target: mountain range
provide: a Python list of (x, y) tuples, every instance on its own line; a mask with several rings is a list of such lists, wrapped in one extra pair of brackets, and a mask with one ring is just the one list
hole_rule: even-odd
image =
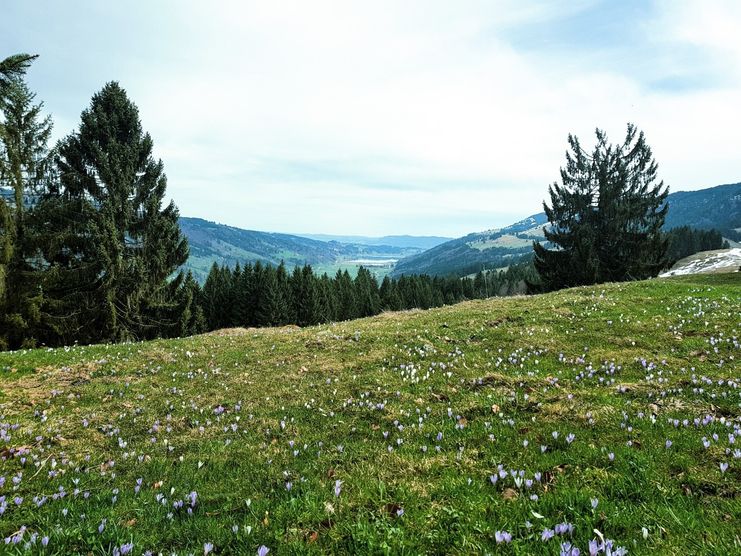
[[(544, 213), (537, 213), (509, 226), (470, 234), (456, 239), (434, 236), (386, 236), (378, 238), (363, 236), (314, 234), (296, 235), (245, 230), (197, 218), (181, 217), (180, 227), (189, 240), (191, 254), (184, 268), (191, 271), (199, 281), (204, 281), (213, 263), (232, 265), (259, 261), (276, 265), (283, 261), (290, 267), (309, 263), (318, 272), (334, 273), (339, 269), (356, 270), (360, 265), (370, 267), (379, 278), (387, 274), (398, 277), (405, 274), (468, 275), (483, 269), (502, 268), (526, 259), (532, 252), (532, 242), (543, 239), (543, 227), (547, 221)], [(741, 241), (741, 183), (718, 186), (695, 191), (670, 193), (667, 200), (669, 207), (665, 229), (686, 226), (703, 229), (716, 229), (731, 241)]]
[(377, 246), (391, 246), (403, 248), (407, 248), (427, 250), (453, 239), (449, 237), (431, 236), (393, 235), (379, 237), (375, 237), (352, 235), (308, 234), (298, 234), (299, 236), (326, 242), (336, 241), (340, 243)]

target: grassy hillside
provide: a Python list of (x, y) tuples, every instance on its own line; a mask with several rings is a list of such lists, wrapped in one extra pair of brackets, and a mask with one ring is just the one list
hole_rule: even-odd
[[(510, 265), (524, 260), (532, 255), (532, 242), (543, 239), (542, 226), (548, 222), (544, 213), (538, 213), (508, 227), (475, 233), (443, 243), (430, 250), (409, 256), (399, 261), (392, 272), (393, 276), (417, 274), (455, 275), (462, 276), (477, 272), (484, 267), (496, 268)], [(741, 240), (741, 183), (713, 187), (696, 191), (671, 193), (668, 197), (669, 208), (664, 229), (686, 226), (699, 229), (716, 229), (732, 240)]]
[(0, 354), (0, 533), (5, 551), (22, 553), (27, 542), (34, 552), (98, 554), (153, 551), (202, 554), (206, 551), (253, 554), (264, 544), (274, 554), (398, 554), (441, 553), (559, 554), (561, 543), (572, 543), (586, 555), (591, 540), (611, 539), (634, 554), (728, 554), (741, 552), (741, 367), (741, 284), (736, 273), (587, 287), (540, 296), (479, 301), (424, 312), (414, 311), (304, 329), (227, 330), (194, 338), (125, 345), (81, 347)]

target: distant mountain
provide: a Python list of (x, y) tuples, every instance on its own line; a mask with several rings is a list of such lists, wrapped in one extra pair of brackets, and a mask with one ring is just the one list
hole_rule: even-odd
[[(391, 275), (397, 277), (405, 274), (466, 275), (477, 272), (483, 268), (500, 268), (525, 260), (532, 255), (532, 240), (543, 240), (542, 226), (547, 222), (545, 213), (538, 213), (507, 227), (472, 234), (446, 242), (424, 252), (402, 259), (396, 263)], [(741, 239), (741, 183), (718, 186), (696, 191), (671, 193), (667, 199), (669, 209), (665, 224), (665, 230), (682, 226), (705, 229), (718, 229), (725, 237), (737, 241)]]
[(388, 236), (376, 237), (349, 235), (309, 234), (298, 234), (299, 236), (322, 241), (334, 241), (349, 244), (370, 245), (379, 246), (383, 245), (396, 247), (407, 248), (430, 249), (438, 245), (453, 239), (449, 237), (431, 236), (394, 235)]
[(421, 248), (386, 245), (366, 245), (333, 241), (322, 241), (293, 235), (246, 230), (212, 222), (198, 218), (180, 217), (180, 228), (189, 241), (190, 255), (183, 269), (192, 271), (199, 282), (204, 280), (214, 262), (230, 265), (259, 261), (276, 265), (283, 261), (290, 268), (299, 265), (309, 264), (319, 271), (333, 272), (338, 268), (353, 267), (359, 265), (389, 267), (400, 258), (421, 252)]
[(694, 191), (682, 191), (670, 194), (668, 199), (670, 207), (665, 224), (666, 229), (682, 226), (688, 226), (701, 229), (716, 229), (725, 237), (737, 241), (741, 241), (741, 183), (730, 184)]
[(543, 239), (543, 226), (547, 221), (544, 213), (539, 213), (506, 227), (471, 234), (439, 245), (431, 249), (398, 261), (392, 273), (393, 276), (416, 274), (446, 275), (453, 274), (461, 276), (477, 272), (483, 268), (492, 269), (508, 266), (521, 260), (532, 253), (532, 242)]

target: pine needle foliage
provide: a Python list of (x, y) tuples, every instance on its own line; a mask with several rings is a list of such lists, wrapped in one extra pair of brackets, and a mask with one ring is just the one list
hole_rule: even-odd
[(534, 262), (540, 281), (530, 284), (532, 290), (547, 291), (588, 284), (644, 279), (655, 275), (666, 266), (667, 239), (661, 232), (667, 209), (668, 188), (657, 177), (658, 166), (643, 133), (629, 123), (624, 141), (619, 144), (610, 144), (604, 131), (596, 130), (597, 142), (591, 154), (585, 151), (576, 137), (569, 134), (566, 166), (561, 169), (561, 184), (553, 183), (549, 189), (551, 204), (543, 203), (550, 225), (544, 229), (546, 241), (553, 245), (552, 250), (536, 241)]

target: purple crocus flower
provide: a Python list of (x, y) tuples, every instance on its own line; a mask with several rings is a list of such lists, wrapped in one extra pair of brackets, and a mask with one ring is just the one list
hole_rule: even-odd
[(721, 472), (724, 473), (728, 468), (729, 464), (725, 462), (719, 464)]
[(512, 536), (509, 532), (505, 531), (496, 531), (495, 534), (495, 539), (498, 544), (505, 543), (510, 543), (512, 539)]
[(203, 546), (204, 552), (204, 556), (205, 556), (212, 552), (213, 550), (214, 545), (212, 543), (208, 542), (206, 544), (205, 542)]
[(574, 527), (571, 523), (564, 522), (556, 525), (554, 529), (555, 529), (555, 533), (560, 535), (573, 533)]
[(257, 552), (257, 556), (265, 556), (269, 553), (270, 549), (264, 545), (262, 545), (258, 548)]
[(580, 552), (579, 548), (575, 547), (568, 542), (561, 543), (561, 549), (560, 556), (580, 556)]
[(555, 532), (551, 529), (547, 528), (543, 530), (541, 537), (542, 541), (545, 542), (553, 538), (555, 534)]

